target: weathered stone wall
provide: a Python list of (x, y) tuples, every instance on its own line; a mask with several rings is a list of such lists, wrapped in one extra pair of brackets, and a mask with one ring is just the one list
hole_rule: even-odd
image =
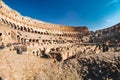
[(87, 27), (84, 27), (80, 26), (82, 27), (77, 27), (76, 26), (75, 31), (86, 33), (90, 32), (89, 31)]
[(97, 30), (95, 33), (96, 36), (99, 37), (104, 41), (110, 41), (115, 42), (117, 39), (117, 42), (120, 42), (120, 35), (119, 37), (120, 33), (120, 23), (119, 23), (115, 25), (101, 30)]
[[(75, 29), (76, 31), (76, 28), (71, 26), (63, 26), (61, 25), (48, 23), (41, 21), (36, 20), (29, 17), (22, 16), (22, 15), (9, 7), (3, 2), (1, 0), (1, 6), (0, 10), (3, 18), (4, 15), (5, 20), (7, 18), (12, 19), (10, 20), (16, 24), (20, 23), (21, 25), (25, 25), (29, 27), (33, 27), (37, 29), (39, 28), (43, 28), (44, 30), (44, 28), (50, 30), (55, 30), (60, 31), (58, 30), (62, 31), (73, 32)], [(86, 28), (84, 27), (82, 28), (78, 28), (79, 30), (78, 31), (82, 29), (83, 33), (85, 30), (85, 33), (87, 29), (88, 30), (86, 26)]]
[[(21, 14), (7, 6), (3, 1), (0, 1), (0, 29), (1, 31), (6, 33), (6, 35), (3, 35), (1, 36), (4, 40), (1, 41), (1, 43), (5, 43), (5, 47), (8, 44), (19, 44), (26, 45), (28, 47), (35, 47), (36, 49), (41, 48), (47, 48), (47, 49), (59, 47), (69, 47), (73, 45), (81, 42), (81, 39), (86, 32), (88, 32), (88, 31), (87, 27), (77, 27), (77, 28), (73, 26), (66, 26), (55, 24), (48, 23), (34, 19), (30, 18), (31, 17), (22, 16)], [(67, 58), (67, 55), (72, 56), (72, 54), (68, 53), (70, 54), (66, 54), (65, 58)]]

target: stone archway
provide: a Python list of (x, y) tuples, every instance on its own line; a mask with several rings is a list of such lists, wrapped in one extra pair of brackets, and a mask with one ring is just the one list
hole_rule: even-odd
[(5, 22), (9, 25), (8, 21), (5, 19)]
[(33, 28), (30, 28), (32, 34), (33, 32), (34, 34), (34, 32)]
[(17, 39), (18, 43), (21, 43), (20, 37), (21, 36), (17, 35)]
[(4, 22), (6, 24), (5, 20), (2, 18), (1, 17), (2, 22)]
[(37, 33), (40, 34), (40, 31)]
[(25, 39), (21, 38), (21, 43), (24, 44), (24, 40)]
[(41, 35), (43, 35), (43, 32), (41, 32)]
[(27, 43), (25, 38), (24, 41), (25, 46)]
[(16, 27), (15, 23), (13, 23), (13, 28), (16, 29), (17, 29), (17, 25)]
[(23, 27), (24, 26), (20, 26), (20, 30), (23, 31), (24, 30)]
[(18, 30), (20, 30), (20, 26), (18, 24)]
[(31, 32), (30, 28), (27, 28), (27, 31), (30, 32)]
[(32, 42), (32, 39), (29, 39), (29, 42)]
[(10, 25), (12, 29), (13, 27), (13, 25), (10, 21), (9, 23)]
[(19, 25), (16, 25), (16, 29), (19, 30)]
[(37, 33), (37, 31), (35, 30), (36, 35)]
[(24, 26), (24, 31), (28, 32), (27, 31), (27, 28), (25, 27)]

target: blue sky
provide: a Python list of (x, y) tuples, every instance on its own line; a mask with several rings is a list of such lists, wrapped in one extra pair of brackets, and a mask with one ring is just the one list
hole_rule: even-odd
[(29, 17), (37, 19), (43, 21), (51, 23), (64, 25), (73, 26), (86, 26), (90, 29), (88, 30), (95, 30), (102, 29), (108, 27), (109, 27), (116, 24), (120, 22), (120, 0), (3, 0), (7, 5), (21, 13), (24, 16), (29, 16)]

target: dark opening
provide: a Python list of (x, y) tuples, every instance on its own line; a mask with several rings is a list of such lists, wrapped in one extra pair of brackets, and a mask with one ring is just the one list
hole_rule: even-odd
[(2, 33), (0, 33), (0, 36), (2, 36)]

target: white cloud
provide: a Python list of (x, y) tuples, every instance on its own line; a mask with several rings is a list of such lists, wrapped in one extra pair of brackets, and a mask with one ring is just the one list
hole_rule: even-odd
[(109, 2), (108, 2), (107, 6), (109, 6), (113, 4), (118, 3), (119, 0), (113, 0)]
[(107, 19), (106, 20), (107, 24), (108, 23), (114, 24), (120, 22), (120, 11), (115, 14), (111, 16)]
[(104, 19), (101, 25), (99, 26), (102, 26), (98, 28), (103, 29), (114, 25), (118, 23), (120, 23), (120, 11)]

